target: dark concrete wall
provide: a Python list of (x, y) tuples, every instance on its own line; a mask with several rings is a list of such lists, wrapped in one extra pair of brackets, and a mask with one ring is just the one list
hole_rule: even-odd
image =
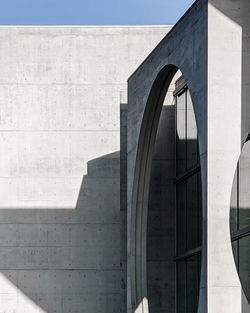
[(175, 264), (173, 260), (175, 251), (175, 187), (174, 183), (175, 171), (175, 106), (170, 106), (164, 106), (161, 113), (152, 162), (151, 179), (149, 193), (148, 218), (147, 227), (147, 291), (150, 313), (175, 313)]
[(121, 104), (120, 111), (120, 131), (121, 129), (120, 136), (120, 170), (120, 214), (121, 236), (121, 263), (120, 261), (121, 269), (121, 312), (124, 313), (126, 312), (127, 292), (126, 293), (127, 283), (127, 104)]

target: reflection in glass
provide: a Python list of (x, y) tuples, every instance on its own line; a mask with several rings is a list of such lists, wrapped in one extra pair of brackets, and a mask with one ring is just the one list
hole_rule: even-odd
[(197, 131), (195, 116), (191, 99), (189, 91), (187, 90), (187, 141), (187, 169), (189, 169), (197, 165), (198, 159), (197, 161), (198, 153)]
[(194, 310), (198, 307), (197, 306), (199, 295), (199, 267), (199, 261), (198, 259), (199, 255), (194, 255), (196, 256), (191, 257), (186, 260), (187, 266), (187, 313), (192, 313), (197, 311)]
[(187, 210), (187, 245), (186, 249), (189, 250), (198, 246), (202, 243), (199, 242), (199, 225), (201, 221), (199, 220), (200, 216), (199, 211), (200, 211), (199, 202), (198, 191), (199, 177), (198, 173), (189, 178), (187, 181), (187, 198), (186, 202)]
[(238, 194), (237, 190), (238, 186), (237, 180), (238, 182), (238, 168), (235, 173), (232, 188), (231, 197), (231, 201), (230, 208), (231, 206), (230, 219), (230, 226), (231, 232), (234, 232), (238, 230), (238, 209), (237, 211), (238, 203)]
[(250, 141), (248, 141), (244, 144), (243, 149), (240, 157), (239, 164), (239, 227), (240, 229), (245, 227), (250, 226), (250, 191), (249, 193), (250, 187)]
[(232, 244), (232, 248), (235, 262), (236, 266), (237, 270), (238, 268), (239, 263), (238, 261), (238, 257), (239, 245), (239, 241), (237, 240), (238, 241), (233, 241)]
[(193, 313), (197, 312), (199, 295), (201, 244), (202, 217), (201, 194), (201, 179), (199, 162), (197, 132), (197, 127), (193, 107), (188, 89), (184, 86), (176, 96), (176, 189), (176, 199), (177, 209), (176, 216), (177, 240), (176, 251), (177, 255), (176, 259), (177, 279), (177, 313)]
[(239, 274), (242, 286), (245, 294), (249, 302), (250, 302), (250, 235), (246, 237), (239, 240)]
[(249, 302), (250, 302), (250, 229), (250, 140), (247, 140), (243, 148), (234, 177), (232, 189), (230, 209), (230, 228), (232, 236), (232, 246), (235, 262), (243, 290)]
[(182, 261), (182, 262), (177, 263), (177, 298), (178, 300), (177, 305), (177, 309), (178, 313), (186, 313), (186, 309), (187, 305), (186, 304), (187, 300), (186, 297), (187, 293), (186, 278), (186, 261)]
[(184, 253), (186, 250), (186, 239), (187, 229), (186, 220), (187, 220), (186, 213), (186, 182), (184, 181), (176, 186), (177, 198), (177, 253), (180, 254)]
[(177, 175), (178, 175), (185, 172), (186, 168), (186, 94), (185, 92), (176, 97), (176, 106), (177, 110), (176, 119), (177, 119), (176, 124), (176, 133), (177, 159)]

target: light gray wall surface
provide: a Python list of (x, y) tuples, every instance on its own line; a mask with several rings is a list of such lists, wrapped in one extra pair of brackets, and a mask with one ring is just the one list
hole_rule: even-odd
[(229, 1), (221, 0), (208, 0), (208, 129), (208, 188), (207, 192), (208, 198), (208, 266), (209, 304), (208, 309), (209, 313), (217, 312), (226, 313), (250, 312), (250, 307), (246, 300), (237, 272), (232, 253), (229, 223), (230, 201), (234, 174), (242, 147), (250, 130), (250, 73), (249, 69), (250, 59), (250, 4), (248, 0)]
[(118, 313), (121, 307), (120, 238), (120, 207), (119, 200), (120, 158), (119, 154), (120, 134), (119, 112), (120, 108), (120, 89), (126, 89), (126, 79), (171, 27), (167, 26), (132, 27), (99, 27), (0, 27), (0, 34), (0, 206), (0, 312), (11, 313), (36, 313), (40, 312), (53, 313)]

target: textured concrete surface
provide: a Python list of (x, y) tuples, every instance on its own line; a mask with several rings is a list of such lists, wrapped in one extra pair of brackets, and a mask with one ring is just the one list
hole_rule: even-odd
[(143, 313), (148, 312), (146, 285), (147, 278), (145, 261), (146, 231), (146, 221), (148, 202), (149, 171), (152, 159), (152, 143), (154, 143), (163, 95), (168, 86), (168, 80), (176, 69), (171, 66), (171, 63), (181, 70), (190, 90), (197, 122), (202, 178), (203, 226), (202, 267), (199, 306), (198, 313), (243, 313), (250, 312), (237, 272), (233, 258), (230, 236), (229, 220), (230, 200), (234, 173), (241, 149), (250, 130), (250, 95), (249, 91), (250, 79), (249, 65), (250, 61), (250, 2), (246, 0), (199, 0), (193, 6), (131, 77), (129, 81), (128, 124), (128, 177), (127, 181), (128, 199), (128, 298), (129, 312)]
[(82, 313), (119, 312), (121, 308), (120, 235), (120, 207), (119, 200), (120, 158), (119, 154), (120, 136), (119, 112), (120, 108), (120, 89), (126, 89), (126, 79), (166, 33), (170, 27), (110, 27), (0, 27), (0, 149), (0, 312), (15, 313)]
[(242, 147), (250, 130), (250, 112), (249, 108), (250, 96), (249, 90), (250, 76), (249, 66), (250, 62), (250, 40), (249, 36), (250, 28), (250, 2), (246, 0), (233, 1), (217, 0), (208, 0), (208, 7), (208, 127), (208, 209), (208, 281), (209, 291), (208, 295), (210, 299), (208, 309), (209, 313), (217, 312), (230, 313), (250, 312), (250, 307), (245, 298), (233, 259), (230, 238), (229, 221), (230, 201), (233, 179), (236, 167)]
[(169, 85), (176, 71), (180, 69), (189, 88), (195, 112), (199, 136), (199, 143), (201, 164), (203, 209), (203, 231), (202, 274), (200, 295), (199, 312), (205, 313), (207, 309), (206, 250), (206, 197), (207, 129), (206, 116), (207, 92), (206, 88), (207, 78), (207, 1), (203, 0), (197, 2), (166, 36), (162, 41), (130, 78), (128, 82), (128, 129), (127, 133), (128, 139), (127, 143), (128, 159), (127, 177), (128, 209), (128, 312), (144, 313), (148, 311), (146, 257), (146, 244), (148, 202), (151, 165), (153, 150), (162, 104)]
[(127, 300), (126, 302), (127, 296), (127, 99), (122, 99), (121, 103), (120, 120), (121, 124), (120, 129), (120, 213), (121, 229), (120, 227), (121, 235), (121, 290), (122, 304), (122, 308), (121, 312), (127, 312)]

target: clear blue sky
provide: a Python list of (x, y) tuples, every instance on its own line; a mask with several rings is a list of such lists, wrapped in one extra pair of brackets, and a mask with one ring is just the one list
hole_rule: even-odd
[(193, 0), (0, 0), (0, 25), (85, 25), (142, 24), (174, 24), (195, 1)]

